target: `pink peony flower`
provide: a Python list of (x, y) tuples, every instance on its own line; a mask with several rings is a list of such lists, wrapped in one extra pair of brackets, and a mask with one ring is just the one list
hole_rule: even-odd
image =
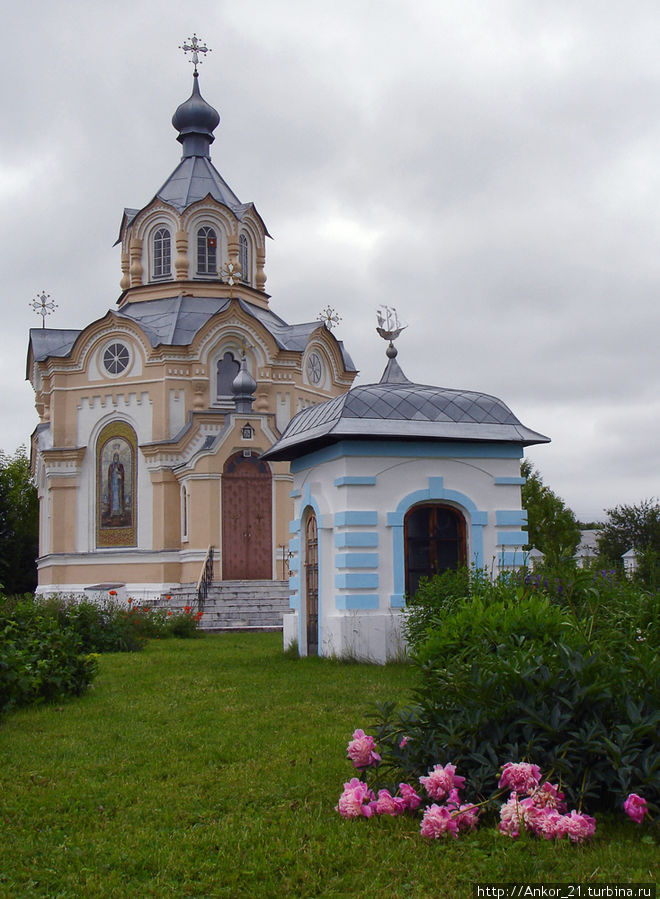
[(518, 799), (516, 792), (513, 792), (507, 802), (501, 806), (499, 831), (510, 836), (514, 839), (518, 837), (521, 829), (525, 822), (525, 809), (522, 804)]
[(358, 729), (354, 732), (352, 741), (348, 742), (347, 753), (351, 759), (354, 767), (359, 768), (364, 768), (376, 765), (380, 762), (381, 757), (374, 749), (375, 743), (373, 737), (365, 734), (363, 730)]
[(647, 800), (635, 793), (631, 793), (624, 802), (623, 806), (624, 810), (629, 817), (638, 824), (641, 823), (648, 810), (647, 807)]
[(373, 793), (366, 784), (360, 781), (356, 778), (352, 778), (349, 782), (344, 784), (344, 791), (339, 799), (338, 804), (335, 808), (344, 818), (351, 818), (363, 816), (368, 818), (372, 816), (374, 810), (368, 803), (372, 802), (375, 798)]
[(408, 810), (413, 811), (417, 809), (421, 804), (422, 800), (418, 793), (409, 785), (405, 783), (399, 783), (399, 792)]
[(460, 789), (464, 786), (465, 778), (460, 776), (455, 775), (456, 767), (449, 762), (446, 766), (436, 765), (427, 777), (420, 777), (419, 780), (424, 787), (431, 798), (440, 800), (449, 795), (451, 790), (455, 788)]
[(509, 788), (519, 794), (523, 795), (531, 793), (538, 786), (541, 774), (539, 766), (528, 763), (513, 763), (509, 762), (503, 766), (502, 773), (499, 782), (499, 788)]
[(531, 796), (534, 806), (541, 808), (545, 808), (554, 809), (561, 813), (566, 812), (566, 804), (564, 801), (564, 793), (560, 792), (558, 786), (545, 782), (533, 792)]
[(526, 815), (526, 825), (535, 835), (549, 840), (562, 838), (566, 833), (566, 825), (565, 816), (561, 814), (555, 809), (547, 807), (545, 808), (534, 807), (531, 811), (531, 815)]
[(459, 831), (474, 830), (476, 829), (478, 823), (479, 809), (477, 806), (470, 804), (463, 804), (458, 808), (458, 812), (455, 817)]
[(594, 818), (582, 813), (573, 810), (567, 815), (561, 816), (563, 819), (562, 825), (571, 842), (576, 843), (582, 843), (584, 840), (593, 838), (596, 828), (596, 822)]
[(381, 789), (378, 793), (378, 799), (370, 804), (376, 814), (396, 816), (404, 813), (407, 807), (404, 799), (400, 797), (393, 797), (387, 789)]
[(425, 809), (420, 828), (422, 837), (436, 838), (450, 834), (457, 838), (458, 836), (458, 825), (450, 810), (446, 807), (433, 804)]

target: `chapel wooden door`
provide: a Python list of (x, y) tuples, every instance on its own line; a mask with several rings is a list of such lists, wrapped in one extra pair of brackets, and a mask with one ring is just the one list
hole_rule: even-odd
[(245, 580), (273, 579), (272, 523), (272, 493), (270, 468), (266, 462), (261, 461), (255, 456), (247, 456), (240, 451), (229, 458), (224, 465), (222, 480), (222, 580)]
[(310, 512), (306, 522), (305, 533), (305, 596), (307, 655), (318, 655), (318, 533), (316, 516), (314, 512)]
[(405, 556), (406, 594), (410, 599), (414, 596), (419, 586), (420, 577), (430, 577), (451, 569), (455, 570), (466, 563), (466, 546), (465, 519), (457, 509), (439, 504), (421, 504), (410, 509), (405, 518)]

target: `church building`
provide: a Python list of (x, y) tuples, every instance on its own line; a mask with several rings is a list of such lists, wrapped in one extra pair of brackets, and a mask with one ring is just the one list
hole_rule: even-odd
[(214, 166), (209, 155), (220, 116), (201, 96), (196, 63), (191, 96), (177, 108), (172, 121), (182, 148), (182, 160), (145, 207), (124, 209), (117, 243), (121, 246), (121, 292), (114, 308), (80, 330), (31, 329), (26, 372), (33, 387), (40, 421), (32, 437), (32, 464), (40, 502), (39, 593), (81, 594), (93, 584), (121, 583), (134, 598), (148, 601), (181, 584), (196, 583), (210, 546), (215, 548), (215, 580), (284, 579), (293, 510), (290, 463), (259, 458), (279, 439), (295, 412), (346, 393), (358, 372), (342, 344), (320, 320), (290, 325), (271, 309), (266, 286), (266, 226), (253, 203), (242, 203)]

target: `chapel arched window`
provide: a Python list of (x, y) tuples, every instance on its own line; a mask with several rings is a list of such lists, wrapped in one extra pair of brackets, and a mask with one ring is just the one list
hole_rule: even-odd
[(239, 263), (241, 270), (241, 277), (243, 281), (250, 283), (250, 264), (249, 245), (247, 237), (245, 234), (241, 234), (239, 238)]
[(218, 398), (229, 397), (233, 396), (232, 391), (232, 384), (240, 369), (240, 365), (231, 352), (227, 351), (217, 365), (217, 394)]
[(160, 228), (155, 231), (153, 238), (153, 275), (154, 279), (171, 277), (171, 237), (168, 228)]
[(215, 229), (209, 226), (201, 226), (197, 233), (197, 274), (202, 275), (217, 275), (217, 235)]

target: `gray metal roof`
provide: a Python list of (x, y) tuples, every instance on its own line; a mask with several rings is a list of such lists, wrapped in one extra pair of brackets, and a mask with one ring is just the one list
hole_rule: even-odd
[(42, 361), (49, 357), (64, 357), (69, 354), (76, 339), (80, 334), (82, 330), (73, 330), (42, 328), (31, 328), (29, 334), (29, 341), (33, 351), (34, 361)]
[[(215, 315), (225, 310), (232, 300), (226, 298), (194, 297), (179, 294), (171, 297), (124, 304), (120, 309), (111, 313), (120, 319), (125, 318), (138, 324), (148, 338), (153, 348), (159, 345), (189, 346), (202, 327)], [(237, 301), (244, 312), (260, 323), (272, 335), (279, 349), (303, 353), (313, 332), (322, 326), (318, 321), (291, 325), (269, 310), (238, 299)], [(75, 340), (83, 332), (79, 330), (39, 329), (35, 328), (30, 330), (30, 341), (35, 361), (41, 361), (49, 357), (66, 357), (72, 350)], [(338, 341), (345, 369), (351, 372), (357, 371), (342, 342)]]
[(292, 459), (334, 442), (348, 438), (428, 439), (515, 443), (525, 445), (549, 442), (549, 438), (525, 427), (500, 399), (483, 393), (415, 384), (407, 379), (394, 358), (390, 358), (379, 383), (354, 387), (346, 394), (303, 410), (292, 419), (281, 438), (263, 457), (271, 459)]

